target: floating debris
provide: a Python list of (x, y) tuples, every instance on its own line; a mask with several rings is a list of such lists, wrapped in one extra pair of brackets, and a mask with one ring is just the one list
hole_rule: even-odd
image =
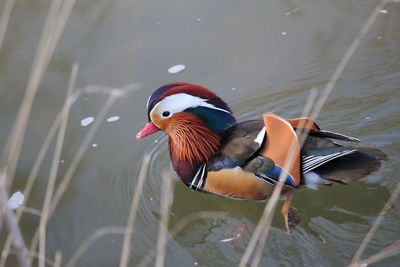
[(378, 36), (377, 39), (380, 40), (381, 40), (381, 36)]
[(383, 9), (379, 11), (380, 13), (384, 14), (388, 14), (388, 10)]
[(85, 127), (89, 125), (94, 121), (94, 117), (90, 117), (92, 116), (88, 117), (87, 117), (81, 120), (81, 123), (80, 123), (82, 127)]
[(107, 120), (105, 121), (110, 122), (115, 122), (119, 120), (121, 118), (118, 116), (114, 116), (107, 118)]
[(325, 244), (327, 243), (326, 239), (320, 234), (318, 234), (320, 239), (321, 239), (322, 243)]
[(240, 236), (240, 234), (238, 234), (234, 237), (228, 238), (220, 240), (220, 242), (225, 243), (225, 242), (229, 242), (233, 240), (238, 239)]
[(98, 144), (94, 143), (90, 146), (92, 146), (94, 148), (98, 146)]
[(237, 89), (234, 87), (233, 86), (232, 91), (235, 91)]
[(283, 36), (287, 35), (287, 32), (282, 32), (281, 35), (283, 35)]
[(60, 160), (60, 163), (64, 163), (65, 161), (64, 160)]
[(369, 117), (365, 117), (366, 120), (372, 119)]
[(219, 241), (221, 242), (230, 244), (229, 245), (229, 247), (234, 248), (238, 246), (239, 244), (240, 239), (243, 238), (243, 237), (246, 232), (247, 228), (247, 224), (245, 223), (241, 223), (230, 230), (226, 235), (227, 238)]
[(11, 196), (7, 202), (8, 207), (12, 209), (15, 209), (19, 207), (23, 204), (25, 198), (22, 192), (21, 191), (17, 191)]
[(186, 66), (181, 64), (177, 64), (179, 65), (175, 65), (169, 68), (168, 71), (169, 73), (174, 74), (178, 73), (182, 71), (186, 68)]
[(202, 18), (198, 18), (195, 20), (199, 21), (202, 21)]

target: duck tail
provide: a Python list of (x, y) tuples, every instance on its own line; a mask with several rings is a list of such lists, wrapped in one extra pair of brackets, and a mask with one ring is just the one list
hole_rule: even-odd
[(387, 155), (382, 151), (378, 149), (374, 148), (356, 148), (356, 151), (350, 154), (341, 157), (326, 163), (314, 169), (313, 172), (317, 173), (322, 178), (334, 181), (341, 182), (356, 180), (360, 179), (379, 169), (381, 165), (381, 160), (387, 160)]

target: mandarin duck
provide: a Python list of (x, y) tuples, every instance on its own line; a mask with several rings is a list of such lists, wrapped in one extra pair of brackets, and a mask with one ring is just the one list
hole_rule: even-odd
[[(137, 135), (137, 140), (161, 130), (167, 134), (171, 161), (174, 169), (185, 185), (193, 189), (225, 197), (247, 200), (265, 200), (270, 197), (282, 171), (286, 177), (282, 192), (283, 197), (288, 191), (288, 197), (282, 208), (285, 226), (288, 232), (295, 226), (290, 220), (291, 192), (294, 188), (304, 187), (308, 183), (313, 187), (317, 183), (343, 182), (362, 178), (380, 167), (380, 161), (386, 159), (386, 155), (378, 149), (357, 147), (339, 144), (338, 141), (359, 142), (358, 138), (320, 129), (316, 123), (309, 118), (285, 119), (271, 113), (264, 114), (262, 120), (250, 120), (237, 123), (228, 105), (214, 93), (200, 85), (178, 82), (165, 85), (157, 89), (149, 98), (147, 102), (148, 122)], [(284, 169), (284, 163), (290, 148), (294, 156), (294, 161), (290, 169)], [(306, 127), (308, 131), (301, 147), (300, 140), (301, 136), (294, 131), (299, 127)]]

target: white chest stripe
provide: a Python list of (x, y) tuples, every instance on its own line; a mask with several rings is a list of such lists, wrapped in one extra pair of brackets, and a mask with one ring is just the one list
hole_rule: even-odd
[[(205, 164), (203, 164), (198, 170), (193, 178), (193, 179), (190, 185), (190, 188), (194, 189), (201, 190), (204, 180), (205, 175), (206, 177), (206, 173), (207, 165)], [(198, 181), (198, 182), (195, 181), (199, 180)]]

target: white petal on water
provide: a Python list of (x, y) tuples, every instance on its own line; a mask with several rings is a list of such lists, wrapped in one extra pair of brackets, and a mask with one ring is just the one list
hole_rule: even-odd
[(380, 13), (384, 14), (388, 14), (388, 10), (383, 9), (379, 11)]
[(18, 191), (11, 196), (7, 202), (8, 207), (12, 209), (15, 209), (22, 205), (24, 201), (24, 196), (22, 192)]
[(169, 73), (174, 74), (178, 73), (182, 71), (186, 68), (186, 66), (181, 64), (177, 64), (179, 65), (175, 65), (169, 68), (168, 71)]
[(90, 117), (92, 116), (88, 117), (87, 117), (81, 120), (81, 126), (84, 127), (88, 126), (89, 125), (94, 121), (94, 117)]
[(98, 144), (94, 143), (91, 145), (93, 148), (98, 146)]
[(105, 121), (110, 122), (115, 122), (119, 120), (121, 118), (118, 116), (114, 116), (107, 118), (107, 120)]

